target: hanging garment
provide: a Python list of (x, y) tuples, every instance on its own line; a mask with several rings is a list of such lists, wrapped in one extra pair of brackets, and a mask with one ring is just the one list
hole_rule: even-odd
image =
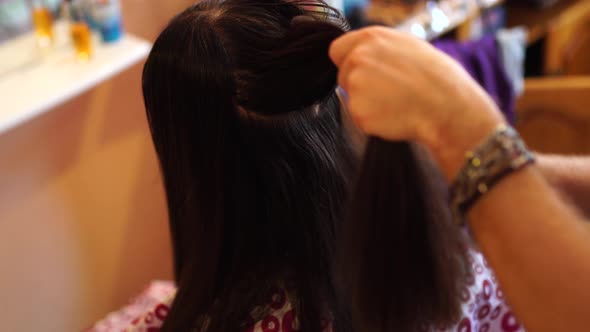
[(496, 35), (496, 39), (498, 43), (501, 59), (506, 73), (512, 84), (516, 97), (520, 96), (524, 90), (524, 72), (525, 56), (527, 44), (528, 33), (526, 29), (518, 26), (517, 28), (500, 30)]
[(463, 42), (459, 42), (452, 40), (438, 40), (433, 42), (434, 46), (449, 55), (461, 64), (470, 74), (486, 91), (494, 100), (508, 121), (513, 124), (515, 120), (515, 113), (514, 109), (515, 99), (515, 94), (513, 85), (507, 74), (502, 60), (501, 60), (499, 44), (494, 36), (487, 36), (478, 40)]

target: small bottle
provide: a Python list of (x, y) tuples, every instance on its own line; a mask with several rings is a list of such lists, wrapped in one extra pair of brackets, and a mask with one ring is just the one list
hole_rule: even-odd
[(50, 46), (53, 41), (54, 37), (53, 24), (53, 15), (43, 0), (33, 0), (31, 4), (32, 6), (32, 18), (35, 31), (39, 45), (43, 48)]
[(92, 10), (92, 17), (97, 25), (102, 38), (103, 42), (108, 43), (117, 41), (121, 38), (123, 33), (121, 9), (119, 0), (91, 0)]
[(93, 5), (93, 0), (80, 0), (82, 8), (82, 11), (84, 15), (84, 19), (88, 25), (91, 29), (91, 30), (98, 31), (99, 27), (95, 19), (94, 20)]
[(0, 45), (4, 41), (30, 30), (32, 23), (31, 11), (28, 5), (25, 1), (17, 0), (0, 0)]
[(70, 21), (70, 33), (73, 45), (76, 52), (76, 58), (81, 62), (85, 62), (89, 60), (93, 52), (91, 31), (84, 19), (84, 15), (80, 0), (67, 0), (63, 5), (64, 17)]

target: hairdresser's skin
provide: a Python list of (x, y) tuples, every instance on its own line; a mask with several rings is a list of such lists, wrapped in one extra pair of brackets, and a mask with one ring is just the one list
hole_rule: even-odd
[(564, 199), (578, 208), (580, 212), (584, 214), (585, 218), (590, 218), (590, 157), (586, 156), (570, 156), (548, 155), (537, 154), (537, 159), (540, 170), (549, 183), (561, 194)]
[[(339, 69), (339, 83), (348, 93), (350, 110), (355, 121), (366, 133), (392, 140), (411, 140), (419, 142), (430, 151), (448, 180), (452, 181), (463, 164), (465, 152), (475, 147), (494, 131), (504, 120), (494, 103), (457, 63), (428, 44), (407, 35), (384, 28), (371, 27), (346, 34), (333, 43), (329, 54)], [(528, 331), (589, 331), (590, 321), (590, 232), (583, 217), (562, 201), (543, 176), (545, 173), (551, 182), (568, 190), (575, 178), (564, 181), (557, 179), (565, 167), (565, 161), (542, 156), (541, 162), (547, 161), (547, 167), (531, 166), (508, 176), (477, 202), (468, 215), (473, 236), (495, 270), (510, 304)], [(588, 166), (587, 161), (576, 164), (578, 170)], [(581, 195), (573, 195), (574, 202)], [(590, 179), (586, 178), (583, 183), (589, 184)]]

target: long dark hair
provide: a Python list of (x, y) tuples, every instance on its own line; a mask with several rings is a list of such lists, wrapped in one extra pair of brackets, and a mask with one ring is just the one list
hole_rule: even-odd
[[(346, 24), (338, 12), (319, 0), (203, 0), (176, 16), (159, 36), (144, 67), (143, 82), (144, 101), (165, 184), (173, 244), (175, 275), (178, 291), (162, 331), (244, 331), (269, 311), (268, 301), (277, 287), (287, 290), (302, 331), (321, 331), (323, 319), (331, 321), (336, 332), (353, 331), (349, 310), (355, 308), (355, 321), (360, 327), (371, 323), (375, 331), (393, 326), (402, 332), (414, 327), (416, 322), (436, 323), (449, 321), (458, 308), (457, 282), (460, 269), (454, 247), (460, 243), (448, 223), (443, 206), (409, 144), (371, 141), (358, 178), (359, 164), (335, 89), (337, 70), (327, 56), (330, 42), (345, 32)], [(342, 262), (337, 265), (337, 235), (344, 228)], [(380, 230), (391, 232), (390, 237), (375, 237)], [(345, 278), (334, 278), (334, 271), (344, 271)], [(373, 282), (370, 272), (384, 272)], [(408, 269), (402, 276), (390, 273), (399, 269)], [(398, 278), (399, 284), (388, 282), (389, 277)], [(392, 203), (372, 205), (373, 200)], [(408, 305), (406, 310), (399, 310), (399, 304)], [(376, 319), (388, 323), (374, 325)], [(437, 232), (450, 233), (442, 238)], [(381, 285), (383, 293), (374, 292)]]

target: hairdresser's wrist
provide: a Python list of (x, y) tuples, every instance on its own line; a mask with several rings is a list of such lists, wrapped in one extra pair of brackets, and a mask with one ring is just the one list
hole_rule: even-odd
[(420, 136), (425, 137), (422, 141), (432, 154), (449, 183), (453, 181), (464, 164), (467, 152), (475, 148), (495, 131), (499, 124), (506, 122), (494, 104), (493, 104), (484, 103), (475, 110), (463, 113), (463, 117), (443, 121), (439, 127), (431, 131)]

